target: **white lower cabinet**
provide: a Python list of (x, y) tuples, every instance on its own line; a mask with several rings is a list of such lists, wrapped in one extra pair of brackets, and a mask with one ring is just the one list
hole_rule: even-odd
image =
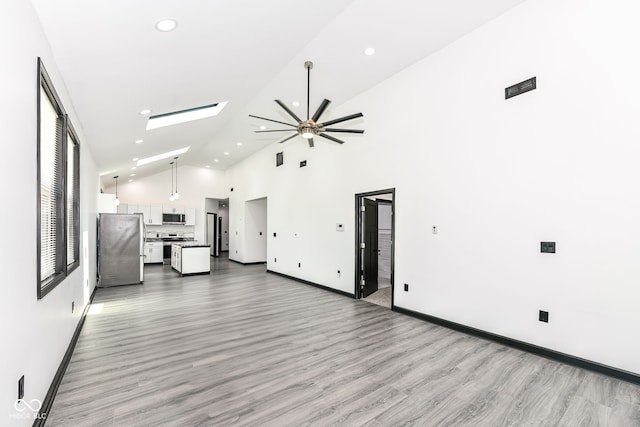
[(144, 246), (144, 264), (157, 263), (163, 263), (163, 242), (146, 242)]

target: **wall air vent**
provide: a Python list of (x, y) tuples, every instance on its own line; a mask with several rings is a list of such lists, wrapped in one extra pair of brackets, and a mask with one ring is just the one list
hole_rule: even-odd
[(537, 88), (536, 77), (531, 78), (524, 81), (509, 87), (505, 88), (505, 100), (519, 95)]

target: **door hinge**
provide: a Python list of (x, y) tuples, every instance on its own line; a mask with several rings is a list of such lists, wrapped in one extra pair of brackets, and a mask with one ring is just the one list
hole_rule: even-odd
[(360, 284), (361, 287), (364, 287), (365, 285), (365, 280), (363, 279), (361, 279)]
[(365, 212), (366, 209), (364, 205), (363, 204), (360, 208), (361, 211), (364, 212)]
[(363, 249), (365, 249), (365, 242), (361, 242), (360, 244), (360, 248)]

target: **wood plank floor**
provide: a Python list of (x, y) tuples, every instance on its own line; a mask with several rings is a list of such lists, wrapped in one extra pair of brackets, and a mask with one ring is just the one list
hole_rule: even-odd
[(147, 267), (144, 285), (98, 289), (92, 309), (102, 307), (102, 313), (89, 314), (46, 424), (52, 426), (334, 426), (640, 426), (640, 386), (599, 375), (408, 317), (379, 306), (352, 299), (266, 273), (264, 266), (244, 266), (217, 259), (211, 276), (178, 277), (166, 266)]

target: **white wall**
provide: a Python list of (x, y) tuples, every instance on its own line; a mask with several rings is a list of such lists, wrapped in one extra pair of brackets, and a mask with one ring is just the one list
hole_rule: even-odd
[[(3, 90), (0, 99), (0, 116), (4, 117), (2, 142), (7, 159), (0, 170), (1, 178), (4, 183), (4, 207), (0, 212), (0, 221), (4, 226), (1, 252), (4, 266), (2, 284), (0, 288), (0, 340), (2, 347), (0, 354), (0, 425), (32, 425), (33, 417), (29, 410), (19, 414), (13, 407), (17, 397), (17, 383), (21, 375), (25, 375), (25, 400), (43, 400), (72, 337), (82, 312), (95, 285), (96, 269), (96, 210), (99, 187), (97, 170), (78, 119), (36, 15), (30, 2), (19, 0), (0, 1), (0, 49), (4, 66), (0, 67), (0, 80)], [(37, 56), (41, 57), (78, 134), (81, 154), (80, 200), (81, 264), (72, 274), (41, 300), (37, 300), (36, 290), (37, 276), (37, 210), (36, 205), (37, 183), (36, 178)], [(71, 313), (71, 302), (75, 302), (75, 313)]]
[[(224, 172), (217, 170), (184, 165), (178, 168), (180, 183), (179, 191), (180, 199), (173, 202), (168, 201), (171, 191), (171, 172), (169, 168), (164, 172), (130, 182), (118, 183), (118, 197), (122, 203), (158, 205), (171, 205), (196, 208), (195, 240), (206, 242), (206, 213), (205, 198), (226, 198), (226, 192)], [(104, 193), (115, 193), (115, 185), (107, 185)]]
[[(640, 145), (640, 103), (640, 59), (634, 54), (640, 35), (640, 3), (632, 1), (531, 0), (341, 106), (334, 116), (363, 111), (366, 117), (353, 127), (366, 129), (364, 136), (346, 136), (342, 147), (322, 140), (311, 150), (299, 138), (284, 144), (285, 165), (275, 169), (275, 153), (284, 147), (273, 144), (228, 171), (231, 209), (231, 243), (242, 258), (245, 248), (234, 232), (242, 233), (245, 201), (268, 196), (270, 233), (268, 268), (348, 292), (354, 291), (354, 193), (396, 187), (396, 215), (395, 282), (411, 284), (409, 293), (396, 285), (395, 305), (640, 374), (640, 342), (635, 338), (640, 320), (640, 285), (640, 200), (638, 196)], [(538, 76), (538, 90), (504, 101), (504, 88), (533, 76)], [(557, 241), (557, 254), (540, 254), (539, 241)], [(550, 323), (537, 322), (539, 309), (550, 311)], [(335, 222), (346, 223), (346, 232), (335, 232)], [(298, 161), (307, 159), (308, 167), (299, 169)], [(431, 234), (431, 226), (438, 225), (438, 235)]]

